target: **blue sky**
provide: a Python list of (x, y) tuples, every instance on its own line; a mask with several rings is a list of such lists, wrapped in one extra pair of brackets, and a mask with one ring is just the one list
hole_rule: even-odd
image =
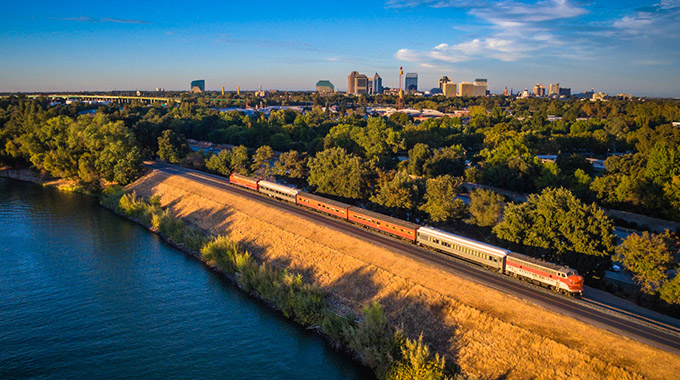
[(438, 78), (445, 74), (457, 82), (487, 77), (491, 91), (500, 92), (506, 86), (518, 91), (540, 82), (545, 85), (557, 82), (575, 92), (590, 90), (649, 96), (680, 96), (680, 0), (629, 1), (521, 0), (498, 1), (468, 0), (301, 1), (213, 2), (172, 0), (139, 5), (139, 2), (16, 2), (4, 5), (0, 20), (0, 91), (61, 91), (132, 89), (187, 89), (192, 79), (205, 79), (207, 89), (250, 89), (313, 89), (317, 79), (330, 79), (340, 91), (346, 89), (346, 75), (354, 70), (371, 75), (378, 71), (387, 87), (398, 85), (398, 68), (419, 73), (419, 89), (436, 87)]

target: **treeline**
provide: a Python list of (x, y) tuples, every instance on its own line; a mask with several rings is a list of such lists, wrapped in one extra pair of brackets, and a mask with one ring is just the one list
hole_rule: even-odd
[[(265, 178), (273, 177), (303, 189), (423, 224), (433, 224), (484, 240), (491, 230), (496, 242), (544, 259), (572, 266), (587, 276), (588, 283), (597, 285), (615, 254), (611, 220), (600, 213), (592, 203), (680, 221), (680, 129), (670, 123), (680, 119), (680, 101), (620, 101), (600, 102), (533, 99), (511, 101), (503, 97), (468, 99), (420, 98), (407, 101), (429, 102), (452, 107), (463, 101), (470, 109), (469, 119), (445, 118), (415, 122), (406, 114), (396, 113), (388, 118), (368, 117), (363, 108), (378, 98), (362, 98), (343, 98), (361, 103), (339, 117), (318, 108), (304, 114), (290, 110), (276, 110), (267, 115), (259, 113), (249, 116), (239, 112), (221, 112), (203, 98), (188, 99), (176, 107), (130, 105), (100, 107), (95, 115), (78, 115), (79, 108), (17, 98), (0, 100), (0, 161), (8, 164), (25, 162), (58, 176), (73, 178), (95, 188), (102, 180), (126, 183), (135, 177), (141, 157), (159, 158), (226, 175), (234, 171)], [(460, 199), (462, 180), (536, 194), (526, 205), (508, 205), (498, 195), (483, 191), (471, 192), (469, 206)], [(189, 150), (185, 138), (237, 145), (233, 149), (210, 155)], [(584, 154), (604, 155), (617, 152), (605, 161), (606, 173), (596, 174)], [(532, 205), (532, 200), (560, 205), (560, 211)], [(541, 162), (537, 154), (556, 154), (556, 162)], [(674, 279), (675, 264), (668, 264), (667, 281)], [(644, 287), (645, 292), (657, 294), (660, 287)], [(548, 121), (547, 115), (561, 116), (562, 120)], [(677, 302), (677, 298), (666, 297), (667, 302)]]
[(119, 191), (108, 191), (101, 201), (107, 206), (148, 226), (175, 244), (194, 252), (199, 252), (202, 259), (228, 275), (243, 289), (268, 302), (288, 317), (306, 327), (315, 329), (325, 336), (339, 349), (347, 350), (375, 372), (378, 378), (387, 380), (408, 379), (462, 379), (459, 368), (446, 362), (443, 357), (431, 353), (429, 347), (423, 343), (421, 335), (418, 339), (410, 339), (404, 336), (403, 332), (389, 324), (378, 302), (365, 307), (361, 316), (352, 314), (338, 315), (331, 309), (325, 292), (320, 288), (304, 281), (302, 276), (255, 260), (252, 255), (224, 236), (211, 237), (173, 217), (161, 207), (158, 197), (146, 202), (133, 194), (124, 194)]
[(115, 121), (104, 114), (91, 115), (87, 114), (77, 116), (77, 109), (65, 107), (51, 107), (32, 101), (4, 102), (2, 106), (0, 137), (0, 164), (29, 164), (35, 169), (45, 171), (55, 177), (72, 179), (91, 190), (99, 190), (106, 181), (126, 184), (136, 179), (139, 172), (142, 158), (135, 136), (123, 121)]

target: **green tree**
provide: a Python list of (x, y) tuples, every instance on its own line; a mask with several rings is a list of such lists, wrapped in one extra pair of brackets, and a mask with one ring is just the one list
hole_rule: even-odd
[(449, 175), (444, 175), (426, 180), (426, 186), (425, 203), (419, 208), (429, 215), (429, 219), (434, 222), (441, 222), (461, 218), (467, 213), (467, 208), (464, 202), (456, 197), (460, 192), (460, 187), (462, 183), (462, 178)]
[(226, 149), (222, 149), (218, 154), (214, 154), (210, 156), (206, 163), (206, 168), (211, 171), (220, 174), (227, 176), (231, 174), (232, 171), (231, 166), (231, 152)]
[(409, 159), (407, 168), (409, 173), (415, 175), (420, 176), (424, 174), (423, 169), (425, 165), (432, 157), (432, 153), (427, 144), (417, 143), (412, 149), (408, 151)]
[(674, 263), (676, 255), (680, 252), (678, 248), (680, 245), (676, 236), (667, 231), (663, 234), (651, 234), (645, 231), (642, 235), (634, 234), (629, 235), (616, 249), (616, 259), (622, 263), (625, 268), (634, 274), (634, 279), (641, 287), (644, 292), (650, 294), (654, 294), (658, 291), (662, 284), (668, 280), (669, 272)]
[(501, 195), (490, 190), (482, 189), (475, 189), (470, 192), (470, 204), (469, 211), (471, 215), (469, 221), (479, 226), (486, 227), (494, 226), (501, 220), (505, 206), (504, 198)]
[(232, 170), (242, 174), (246, 175), (250, 174), (249, 169), (249, 155), (247, 147), (240, 145), (232, 149), (230, 158), (231, 160), (230, 166)]
[[(671, 304), (680, 304), (680, 275), (677, 274), (671, 279), (663, 283), (659, 291), (661, 299)], [(676, 271), (680, 274), (680, 266)]]
[(347, 153), (344, 149), (335, 147), (319, 152), (315, 157), (309, 159), (309, 172), (308, 183), (316, 187), (316, 191), (325, 194), (334, 195), (349, 198), (360, 199), (364, 197), (365, 191), (365, 181), (363, 177), (365, 168), (360, 158)]
[(303, 179), (307, 177), (309, 172), (307, 165), (308, 158), (306, 154), (293, 150), (280, 154), (279, 158), (274, 166), (273, 173), (276, 175), (293, 179)]
[(463, 176), (466, 167), (465, 162), (465, 152), (461, 145), (455, 145), (450, 147), (445, 147), (434, 151), (434, 153), (430, 159), (425, 163), (423, 170), (428, 177), (434, 177), (444, 175)]
[[(505, 210), (503, 220), (492, 229), (498, 239), (520, 244), (526, 248), (535, 247), (540, 250), (525, 249), (526, 253), (537, 255), (543, 255), (549, 260), (574, 266), (582, 273), (590, 276), (601, 274), (606, 268), (609, 258), (614, 251), (616, 238), (613, 234), (613, 221), (595, 204), (587, 205), (578, 200), (569, 190), (562, 188), (555, 189), (547, 188), (540, 195), (532, 194), (525, 203), (508, 205)], [(597, 256), (604, 260), (596, 260)]]
[(271, 166), (270, 162), (274, 155), (273, 149), (269, 146), (263, 145), (256, 150), (255, 154), (252, 159), (253, 163), (251, 167), (251, 171), (255, 173), (261, 177), (267, 177), (271, 171)]
[[(404, 211), (413, 211), (417, 206), (421, 197), (421, 193), (419, 184), (417, 180), (411, 179), (405, 171), (399, 172), (382, 175), (378, 182), (378, 189), (375, 194), (370, 197), (371, 201), (388, 208), (397, 209)], [(406, 214), (400, 213), (402, 217)]]
[(179, 163), (189, 152), (189, 148), (184, 138), (178, 135), (172, 129), (165, 129), (158, 139), (158, 151), (157, 153), (160, 159), (172, 163)]

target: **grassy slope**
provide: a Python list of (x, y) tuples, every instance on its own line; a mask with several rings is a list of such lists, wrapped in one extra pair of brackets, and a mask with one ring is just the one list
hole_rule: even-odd
[(455, 360), (466, 372), (488, 378), (494, 378), (506, 374), (508, 379), (540, 378), (547, 379), (576, 377), (585, 379), (610, 378), (648, 378), (673, 379), (680, 371), (680, 357), (619, 336), (572, 319), (390, 252), (374, 245), (310, 223), (303, 218), (295, 217), (252, 201), (180, 178), (153, 172), (128, 187), (144, 197), (159, 195), (163, 206), (168, 206), (179, 216), (215, 234), (223, 234), (243, 244), (248, 250), (266, 260), (304, 272), (306, 278), (329, 290), (338, 302), (339, 306), (359, 311), (362, 306), (376, 300), (381, 301), (393, 323), (403, 325), (408, 336), (415, 337), (422, 329), (426, 342)]

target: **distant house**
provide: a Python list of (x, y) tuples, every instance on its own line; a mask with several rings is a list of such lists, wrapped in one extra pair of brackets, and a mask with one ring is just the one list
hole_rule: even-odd
[(551, 162), (555, 162), (557, 159), (557, 155), (537, 155), (536, 157), (540, 159), (542, 163)]
[(604, 172), (606, 169), (604, 164), (604, 160), (592, 158), (586, 158), (587, 161), (591, 163), (592, 166), (594, 171), (599, 172)]

